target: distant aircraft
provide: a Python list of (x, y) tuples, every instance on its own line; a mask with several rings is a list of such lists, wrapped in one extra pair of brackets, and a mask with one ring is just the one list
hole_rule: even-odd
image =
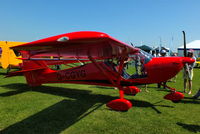
[(2, 68), (7, 69), (9, 69), (11, 67), (17, 67), (15, 66), (19, 67), (19, 66), (22, 62), (23, 61), (17, 58), (21, 58), (20, 53), (19, 54), (16, 50), (15, 52), (11, 49), (9, 48), (11, 47), (19, 45), (26, 43), (27, 42), (20, 42), (4, 41), (0, 41), (0, 46), (1, 50), (0, 55), (0, 63), (2, 67)]
[[(81, 32), (74, 32), (55, 36), (31, 42), (13, 47), (11, 48), (17, 51), (21, 51), (23, 63), (22, 70), (20, 71), (10, 73), (8, 77), (12, 76), (23, 75), (26, 77), (27, 83), (31, 86), (39, 86), (46, 83), (69, 83), (82, 84), (97, 85), (115, 87), (119, 89), (119, 94), (120, 98), (115, 100), (110, 101), (107, 105), (111, 109), (119, 111), (126, 111), (132, 107), (132, 103), (124, 98), (124, 94), (135, 95), (140, 91), (135, 85), (157, 83), (166, 81), (173, 77), (182, 69), (185, 64), (194, 62), (193, 59), (186, 57), (153, 57), (147, 53), (137, 48), (135, 48), (113, 38), (105, 33), (89, 31), (83, 31)], [(53, 70), (48, 67), (46, 61), (66, 61), (76, 63), (77, 66), (62, 70)], [(184, 95), (173, 88), (168, 87), (172, 91), (164, 98), (176, 102), (182, 99)], [(58, 58), (39, 58), (37, 57), (53, 56)], [(85, 63), (80, 65), (79, 62)]]
[[(26, 43), (28, 42), (22, 42), (6, 41), (0, 41), (0, 64), (3, 69), (7, 69), (8, 71), (8, 73), (11, 68), (16, 68), (14, 67), (20, 68), (22, 65), (22, 59), (21, 59), (22, 57), (20, 52), (18, 51), (12, 51), (14, 50), (9, 48)], [(45, 62), (49, 65), (55, 65), (55, 64), (57, 65), (66, 63), (67, 62), (59, 61), (47, 61)], [(48, 56), (50, 57), (46, 57), (49, 58), (53, 58), (52, 56)]]
[(200, 63), (200, 57), (198, 57), (196, 61), (196, 66), (199, 67)]

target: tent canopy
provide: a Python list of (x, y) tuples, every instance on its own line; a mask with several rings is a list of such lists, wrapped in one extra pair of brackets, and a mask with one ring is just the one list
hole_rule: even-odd
[[(200, 40), (196, 40), (191, 42), (187, 44), (186, 45), (187, 49), (195, 49), (200, 50)], [(184, 48), (184, 46), (180, 46), (179, 48), (178, 46), (178, 50), (183, 50)]]
[[(194, 41), (193, 41), (187, 44), (186, 45), (187, 50), (193, 49), (194, 50), (194, 54), (196, 57), (200, 57), (200, 40), (196, 40)], [(178, 46), (178, 54), (179, 56), (183, 56), (183, 54), (184, 46), (180, 46), (179, 48)]]
[(145, 45), (141, 45), (143, 46), (136, 46), (136, 48), (139, 48), (147, 52), (151, 52), (149, 51), (153, 50), (153, 48), (149, 46)]
[(167, 50), (165, 51), (169, 52), (169, 48), (164, 47), (162, 46), (161, 48), (159, 47), (154, 48), (154, 50), (158, 51), (161, 50)]

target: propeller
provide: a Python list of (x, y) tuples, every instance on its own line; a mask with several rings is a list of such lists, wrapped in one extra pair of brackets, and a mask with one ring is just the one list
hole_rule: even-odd
[(131, 46), (133, 46), (134, 47), (133, 43), (131, 41)]
[(186, 40), (185, 31), (182, 31), (183, 33), (184, 46), (184, 57), (188, 57), (187, 56), (186, 43)]

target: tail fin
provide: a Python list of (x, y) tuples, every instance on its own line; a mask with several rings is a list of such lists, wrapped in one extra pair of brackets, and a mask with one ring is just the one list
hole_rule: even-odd
[(23, 76), (23, 74), (26, 78), (26, 80), (29, 86), (40, 86), (42, 83), (40, 79), (38, 78), (42, 78), (40, 76), (44, 74), (42, 73), (49, 71), (47, 72), (52, 71), (52, 70), (47, 67), (43, 61), (35, 61), (25, 60), (27, 61), (23, 61), (22, 71), (21, 69), (21, 71), (17, 71), (11, 72), (5, 77), (21, 76)]
[[(26, 78), (26, 80), (29, 86), (40, 86), (42, 84), (40, 80), (38, 80), (38, 77), (42, 75), (45, 71), (50, 70), (47, 65), (46, 62), (42, 61), (37, 61), (27, 60), (23, 60), (22, 69), (23, 73)], [(21, 54), (22, 52), (22, 57), (25, 58), (29, 57), (29, 53), (26, 51), (22, 51)]]
[(23, 73), (26, 78), (26, 80), (28, 84), (28, 85), (33, 86), (40, 86), (42, 84), (41, 81), (38, 80), (38, 77), (43, 74), (44, 71), (49, 70), (49, 69), (45, 63), (44, 61), (38, 61), (24, 60), (23, 63), (23, 71), (24, 71)]

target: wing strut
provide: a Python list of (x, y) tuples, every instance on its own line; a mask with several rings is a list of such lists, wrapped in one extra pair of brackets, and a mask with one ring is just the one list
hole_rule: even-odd
[(118, 73), (119, 71), (119, 75), (117, 80), (117, 84), (120, 85), (121, 78), (122, 70), (123, 72), (124, 62), (126, 58), (126, 55), (125, 55), (127, 51), (126, 47), (124, 47), (124, 49), (122, 53), (122, 57), (120, 59), (120, 63)]
[(113, 81), (112, 79), (106, 71), (98, 64), (97, 63), (94, 59), (90, 54), (91, 53), (88, 53), (88, 57), (92, 62), (108, 79), (113, 85), (119, 89), (120, 100), (121, 99), (125, 98), (124, 97), (124, 90), (122, 86), (120, 84), (122, 78), (121, 77), (122, 72), (123, 70), (124, 62), (126, 58), (126, 53), (127, 51), (125, 47), (122, 53), (122, 57), (120, 59), (120, 63), (118, 72), (118, 76), (116, 81)]
[(109, 77), (109, 73), (108, 75), (101, 66), (97, 64), (95, 60), (89, 55), (88, 57), (97, 68), (103, 73), (114, 86), (118, 87), (114, 81)]

